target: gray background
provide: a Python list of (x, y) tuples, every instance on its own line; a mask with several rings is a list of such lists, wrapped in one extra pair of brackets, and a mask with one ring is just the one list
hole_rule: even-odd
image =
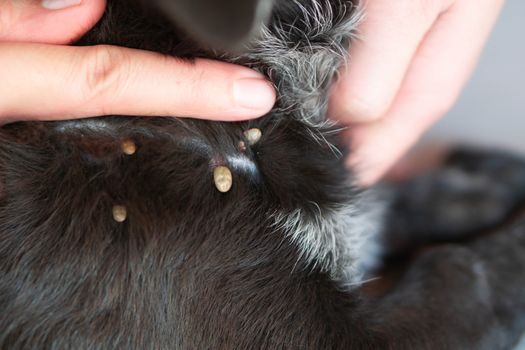
[(472, 78), (463, 92), (454, 108), (439, 122), (428, 133), (423, 139), (423, 143), (433, 140), (448, 141), (463, 141), (475, 144), (480, 144), (515, 150), (525, 154), (525, 0), (508, 0), (504, 7), (500, 18), (484, 51), (479, 64)]
[[(500, 18), (485, 49), (479, 65), (473, 76), (454, 108), (439, 122), (432, 128), (422, 140), (421, 144), (438, 141), (459, 142), (466, 142), (470, 144), (479, 144), (487, 146), (508, 149), (525, 154), (525, 0), (507, 0)], [(515, 350), (525, 350), (525, 335), (521, 343)]]

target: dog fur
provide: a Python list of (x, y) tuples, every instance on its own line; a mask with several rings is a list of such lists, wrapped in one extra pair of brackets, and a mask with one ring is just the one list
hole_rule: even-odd
[[(341, 130), (327, 119), (326, 105), (331, 84), (346, 55), (361, 14), (352, 2), (341, 0), (279, 1), (259, 37), (249, 42), (245, 53), (225, 53), (196, 43), (154, 9), (138, 1), (110, 0), (104, 18), (77, 45), (111, 44), (156, 51), (189, 60), (202, 56), (245, 65), (266, 74), (278, 89), (278, 103), (264, 118), (247, 122), (227, 123), (163, 117), (149, 118), (114, 116), (65, 122), (26, 122), (7, 125), (0, 130), (0, 337), (0, 346), (5, 349), (467, 349), (505, 349), (513, 345), (525, 327), (525, 222), (519, 220), (487, 236), (480, 233), (507, 221), (525, 199), (525, 162), (506, 154), (458, 153), (436, 173), (407, 182), (392, 190), (393, 205), (388, 207), (376, 192), (356, 188), (343, 163), (347, 151), (340, 143)], [(370, 298), (362, 286), (381, 244), (387, 252), (399, 241), (417, 244), (461, 239), (465, 241), (428, 248), (412, 259), (405, 273), (386, 294)], [(228, 193), (218, 193), (213, 184), (213, 168), (220, 165), (231, 168), (234, 186)], [(263, 131), (261, 141), (245, 150), (238, 148), (245, 130), (255, 127)], [(122, 224), (112, 219), (112, 206), (125, 205), (128, 217)], [(135, 155), (123, 154), (119, 144), (130, 139), (138, 146)], [(456, 203), (464, 215), (450, 219), (449, 203)], [(478, 211), (465, 199), (465, 190), (487, 211)], [(468, 185), (455, 185), (460, 176)], [(477, 178), (479, 186), (468, 186)]]

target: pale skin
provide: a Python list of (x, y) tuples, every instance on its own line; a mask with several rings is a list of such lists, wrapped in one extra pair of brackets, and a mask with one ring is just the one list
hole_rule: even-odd
[[(0, 0), (0, 121), (5, 122), (30, 119), (41, 120), (66, 119), (111, 114), (134, 115), (172, 115), (229, 121), (257, 118), (270, 110), (275, 100), (275, 91), (262, 75), (246, 68), (209, 60), (198, 60), (194, 65), (155, 53), (109, 46), (87, 47), (72, 47), (68, 45), (92, 27), (104, 12), (105, 0)], [(360, 184), (367, 185), (376, 182), (417, 140), (423, 132), (452, 107), (472, 71), (501, 9), (504, 0), (363, 0), (366, 16), (359, 28), (361, 40), (353, 44), (350, 65), (343, 70), (330, 100), (330, 116), (342, 124), (350, 126), (347, 132), (353, 151), (347, 163), (357, 170)]]

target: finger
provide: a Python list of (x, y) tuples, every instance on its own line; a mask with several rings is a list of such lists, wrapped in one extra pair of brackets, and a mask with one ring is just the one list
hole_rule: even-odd
[(351, 130), (355, 151), (349, 159), (349, 164), (358, 170), (361, 184), (368, 185), (376, 181), (417, 141), (424, 131), (447, 111), (453, 105), (474, 67), (501, 8), (502, 1), (484, 0), (464, 0), (459, 2), (439, 19), (418, 50), (397, 97), (391, 108), (382, 119), (368, 125), (360, 125)]
[(258, 117), (269, 111), (273, 105), (275, 98), (274, 88), (260, 74), (247, 68), (225, 63), (202, 59), (198, 59), (193, 63), (151, 52), (110, 46), (77, 47), (16, 43), (0, 43), (0, 74), (3, 80), (0, 86), (0, 120), (39, 119), (43, 120), (73, 118), (114, 114), (120, 115), (169, 116), (180, 116), (224, 120), (234, 120)]
[(13, 0), (2, 2), (0, 10), (0, 41), (9, 41), (60, 44), (73, 42), (90, 29), (99, 19), (102, 15), (105, 7), (105, 0), (40, 0), (22, 1)]
[(433, 1), (414, 1), (364, 0), (364, 7), (365, 17), (359, 28), (359, 40), (354, 43), (351, 48), (351, 57), (348, 68), (341, 74), (330, 103), (330, 115), (335, 119), (344, 123), (368, 122), (382, 117), (391, 105), (400, 87), (407, 70), (417, 49), (425, 35), (441, 12), (448, 6), (449, 0)]

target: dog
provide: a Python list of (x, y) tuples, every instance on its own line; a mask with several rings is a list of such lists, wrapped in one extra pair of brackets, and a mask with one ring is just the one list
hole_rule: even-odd
[[(460, 149), (452, 153), (440, 168), (383, 190), (358, 188), (343, 162), (349, 151), (342, 145), (340, 127), (328, 119), (326, 106), (330, 89), (354, 36), (361, 14), (358, 5), (347, 0), (215, 1), (158, 1), (157, 6), (137, 0), (108, 0), (107, 11), (99, 23), (76, 44), (81, 45), (110, 44), (154, 51), (187, 59), (206, 57), (244, 65), (264, 73), (277, 88), (278, 100), (273, 110), (259, 120), (231, 123), (164, 117), (109, 116), (75, 121), (11, 123), (0, 128), (0, 345), (2, 349), (509, 349), (516, 343), (525, 329), (525, 224), (521, 210), (525, 201), (525, 161), (507, 153)], [(389, 284), (387, 276), (368, 283), (388, 257), (405, 257), (406, 265)]]

